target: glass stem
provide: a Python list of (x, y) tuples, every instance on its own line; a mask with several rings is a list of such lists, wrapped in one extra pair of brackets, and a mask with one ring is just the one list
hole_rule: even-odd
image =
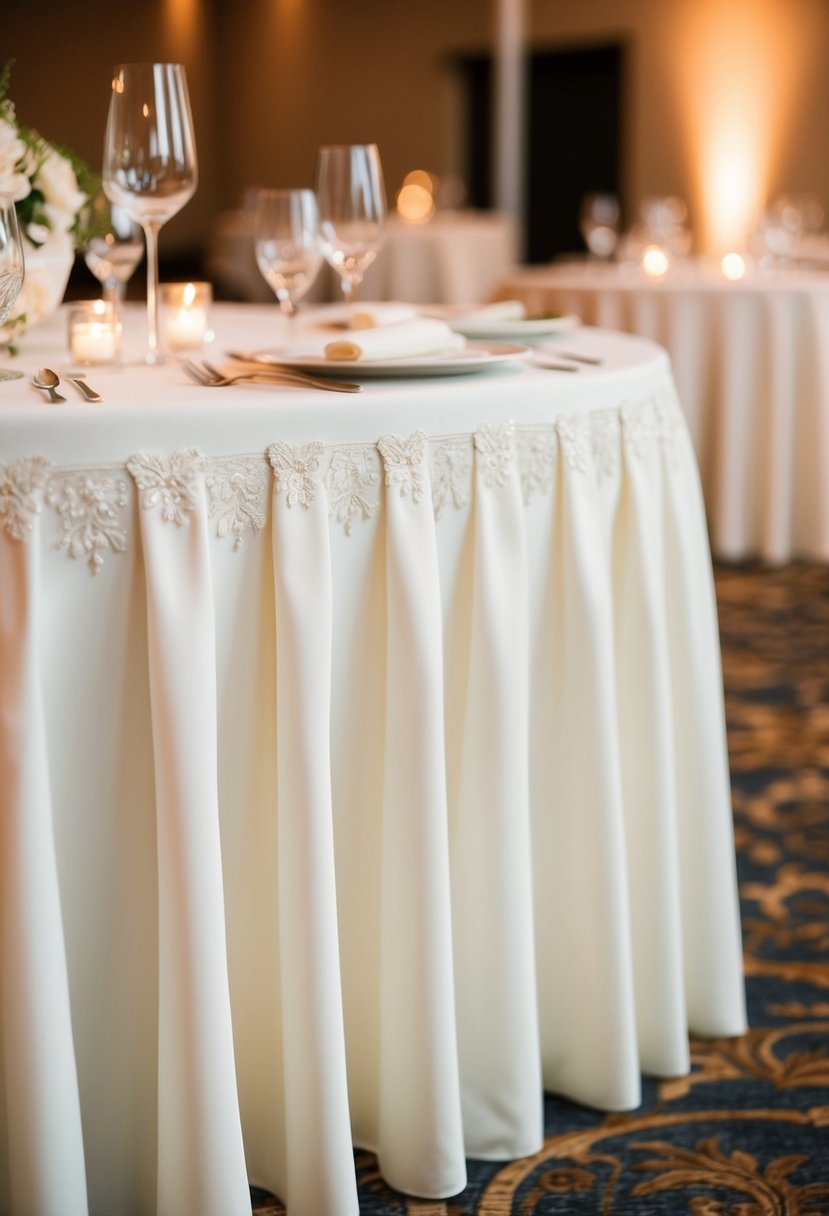
[(146, 360), (149, 364), (159, 362), (158, 343), (157, 302), (158, 274), (158, 234), (161, 226), (156, 223), (148, 222), (144, 227), (147, 257), (147, 304), (148, 326), (148, 350)]
[(354, 304), (359, 301), (360, 291), (360, 279), (355, 279), (343, 277), (341, 281), (345, 299), (348, 304)]

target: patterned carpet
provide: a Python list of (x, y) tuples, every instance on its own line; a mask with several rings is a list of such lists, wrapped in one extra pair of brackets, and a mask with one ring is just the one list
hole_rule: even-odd
[[(773, 571), (751, 566), (717, 568), (716, 575), (722, 642), (749, 1010), (750, 1032), (740, 1040), (694, 1041), (690, 1077), (662, 1083), (646, 1080), (642, 1108), (627, 1115), (602, 1115), (548, 1095), (545, 1105), (546, 1140), (537, 1156), (502, 1165), (470, 1161), (468, 1189), (446, 1203), (408, 1199), (385, 1186), (372, 1154), (356, 1153), (361, 1215), (380, 1216), (678, 1216), (825, 1216), (829, 1213), (829, 568), (794, 565)], [(261, 1192), (254, 1192), (254, 1216), (282, 1216), (283, 1206)]]

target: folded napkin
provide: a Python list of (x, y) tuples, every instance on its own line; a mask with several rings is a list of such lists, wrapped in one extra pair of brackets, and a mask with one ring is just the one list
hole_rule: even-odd
[(401, 303), (387, 302), (389, 303), (368, 303), (349, 313), (346, 324), (351, 329), (360, 330), (415, 319), (419, 314), (417, 309), (412, 305)]
[(526, 306), (519, 300), (506, 300), (497, 302), (459, 313), (454, 313), (451, 319), (453, 323), (464, 322), (478, 322), (524, 320), (527, 315)]
[(425, 318), (405, 320), (382, 325), (361, 331), (359, 336), (328, 342), (323, 350), (327, 359), (341, 361), (378, 360), (442, 353), (446, 351), (462, 349), (465, 344), (464, 338), (454, 333), (444, 322)]

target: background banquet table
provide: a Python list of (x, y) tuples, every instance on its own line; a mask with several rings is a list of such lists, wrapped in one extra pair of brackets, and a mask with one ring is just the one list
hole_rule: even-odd
[(561, 309), (578, 313), (585, 322), (641, 334), (662, 343), (670, 352), (677, 388), (699, 463), (714, 552), (728, 560), (759, 556), (771, 562), (783, 562), (797, 556), (829, 561), (829, 277), (793, 270), (728, 282), (717, 268), (694, 262), (672, 270), (664, 279), (649, 279), (636, 268), (623, 266), (567, 265), (517, 269), (505, 277), (496, 295), (521, 298), (531, 309)]
[[(485, 302), (518, 258), (518, 238), (516, 220), (506, 212), (446, 209), (424, 223), (408, 222), (392, 214), (386, 223), (382, 251), (366, 274), (360, 295), (366, 300), (402, 300), (422, 304), (432, 303), (466, 305)], [(244, 208), (221, 213), (210, 236), (207, 259), (208, 273), (222, 291), (244, 301), (269, 302), (274, 296), (257, 267), (254, 250), (253, 210)], [(325, 265), (306, 299), (316, 302), (341, 299), (340, 279), (331, 268)]]
[[(535, 1152), (542, 1142), (542, 1087), (604, 1110), (636, 1107), (642, 1071), (668, 1077), (689, 1071), (688, 1034), (737, 1035), (745, 1019), (718, 641), (708, 548), (696, 468), (664, 351), (646, 340), (582, 329), (567, 335), (567, 349), (603, 359), (601, 366), (566, 375), (521, 364), (453, 379), (371, 381), (360, 396), (268, 388), (200, 389), (173, 366), (88, 372), (106, 404), (51, 406), (25, 381), (0, 384), (0, 1024), (2, 1035), (0, 1209), (11, 1214), (249, 1213), (249, 1181), (282, 1195), (291, 1216), (357, 1212), (352, 1143), (376, 1149), (387, 1182), (408, 1194), (443, 1198), (465, 1187), (465, 1156), (508, 1158)], [(274, 309), (216, 308), (217, 348), (273, 343)], [(29, 334), (18, 362), (27, 371), (61, 362), (62, 322)]]

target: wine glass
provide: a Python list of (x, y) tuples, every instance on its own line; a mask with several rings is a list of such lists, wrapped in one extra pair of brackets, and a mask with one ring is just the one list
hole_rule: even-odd
[(607, 193), (592, 193), (584, 196), (581, 203), (579, 215), (579, 225), (581, 233), (592, 256), (610, 260), (617, 245), (620, 213), (619, 202), (615, 195)]
[(117, 321), (124, 288), (140, 261), (144, 251), (143, 241), (140, 226), (118, 207), (110, 205), (105, 195), (101, 193), (94, 198), (90, 206), (90, 220), (94, 233), (87, 242), (84, 252), (85, 264), (102, 286), (104, 299), (112, 303), (114, 316)]
[(308, 189), (264, 189), (257, 193), (254, 217), (255, 254), (259, 270), (277, 298), (281, 311), (289, 318), (295, 317), (298, 302), (311, 286), (319, 271), (322, 261), (317, 203), (314, 193)]
[(145, 233), (147, 254), (148, 363), (159, 363), (157, 314), (158, 257), (156, 253), (160, 228), (190, 200), (197, 186), (197, 165), (191, 112), (184, 68), (179, 64), (123, 64), (115, 69), (104, 148), (103, 188), (108, 200), (141, 225)]
[(17, 219), (15, 203), (10, 195), (0, 195), (0, 326), (4, 323), (11, 312), (21, 289), (24, 277), (24, 254)]
[(342, 288), (347, 301), (356, 303), (364, 273), (375, 259), (382, 243), (386, 211), (385, 193), (378, 149), (374, 144), (321, 147), (317, 153), (316, 190), (319, 209), (322, 250), (327, 261), (340, 275)]

